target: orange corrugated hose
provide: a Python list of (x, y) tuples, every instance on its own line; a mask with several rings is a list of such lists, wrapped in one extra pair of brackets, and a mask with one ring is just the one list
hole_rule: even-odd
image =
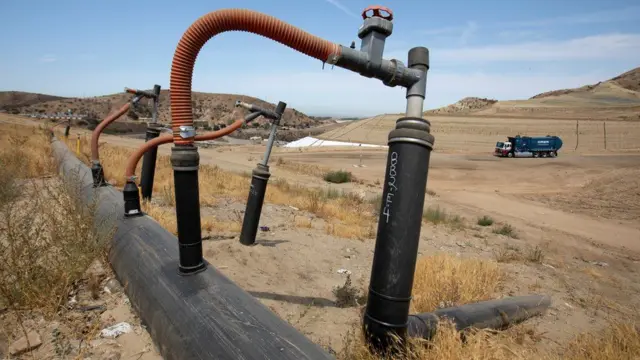
[(91, 140), (91, 161), (99, 161), (99, 153), (98, 142), (100, 135), (105, 127), (128, 112), (130, 108), (131, 104), (127, 103), (116, 112), (108, 116), (98, 124), (96, 128), (93, 130)]
[[(145, 147), (152, 148), (164, 144), (173, 142), (173, 138), (172, 135), (162, 135), (145, 143), (145, 146), (138, 149), (131, 155), (128, 161), (125, 173), (126, 181), (129, 181), (135, 173), (135, 169), (138, 163), (146, 151)], [(240, 119), (228, 126), (218, 131), (196, 136), (194, 141), (200, 141), (213, 140), (223, 136), (227, 135), (241, 127), (244, 122), (244, 119)]]
[[(206, 42), (217, 34), (228, 31), (242, 31), (249, 32), (263, 36), (278, 42), (307, 55), (325, 62), (332, 56), (340, 57), (340, 45), (333, 43), (308, 33), (301, 29), (266, 14), (244, 9), (224, 9), (209, 13), (196, 20), (183, 35), (176, 49), (172, 64), (170, 80), (170, 99), (173, 135), (173, 142), (177, 145), (190, 145), (199, 138), (184, 138), (180, 137), (180, 126), (193, 126), (193, 117), (191, 99), (191, 85), (194, 65), (197, 55)], [(146, 142), (142, 147), (131, 156), (127, 168), (127, 178), (132, 177), (137, 163), (143, 154), (151, 148), (165, 142), (159, 140)], [(232, 131), (228, 127), (219, 131), (227, 131), (225, 135)]]

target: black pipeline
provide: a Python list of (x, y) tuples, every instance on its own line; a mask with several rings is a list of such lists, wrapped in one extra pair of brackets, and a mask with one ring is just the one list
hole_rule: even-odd
[[(157, 156), (157, 147), (154, 147), (146, 152), (143, 157), (140, 185), (143, 199), (147, 200), (151, 200), (153, 189), (155, 171)], [(147, 126), (145, 140), (146, 142), (159, 136), (162, 128), (157, 123), (157, 115), (161, 89), (160, 85), (154, 85), (153, 96), (152, 120)]]
[(419, 70), (422, 74), (421, 80), (407, 89), (407, 107), (406, 116), (398, 119), (395, 128), (389, 135), (389, 146), (382, 200), (379, 216), (378, 229), (365, 314), (363, 320), (363, 327), (370, 343), (380, 349), (385, 349), (392, 343), (395, 336), (403, 339), (406, 335), (414, 274), (417, 257), (430, 155), (433, 148), (434, 138), (430, 133), (430, 123), (422, 117), (423, 102), (426, 90), (426, 76), (429, 65), (429, 57), (428, 50), (422, 46), (410, 50), (408, 56), (408, 67)]
[(266, 118), (272, 120), (271, 130), (263, 159), (252, 172), (252, 178), (241, 231), (240, 238), (240, 242), (244, 245), (253, 245), (255, 242), (262, 208), (266, 191), (267, 185), (270, 175), (268, 162), (275, 139), (278, 126), (286, 107), (286, 103), (279, 102), (274, 112), (269, 111), (256, 106), (238, 102), (235, 106), (242, 106), (253, 112), (258, 112)]

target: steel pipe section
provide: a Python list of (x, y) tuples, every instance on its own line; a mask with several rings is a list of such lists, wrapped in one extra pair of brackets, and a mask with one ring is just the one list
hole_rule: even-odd
[(78, 178), (82, 183), (82, 197), (87, 204), (97, 197), (99, 207), (97, 213), (99, 220), (112, 219), (111, 225), (117, 227), (109, 255), (109, 260), (120, 282), (127, 285), (125, 291), (165, 360), (184, 359), (297, 359), (333, 359), (330, 355), (291, 326), (209, 264), (196, 276), (183, 277), (179, 274), (175, 265), (178, 260), (178, 240), (147, 215), (124, 219), (122, 194), (110, 186), (94, 188), (90, 169), (74, 156), (64, 144), (53, 139), (54, 155), (59, 162), (59, 170), (64, 176)]

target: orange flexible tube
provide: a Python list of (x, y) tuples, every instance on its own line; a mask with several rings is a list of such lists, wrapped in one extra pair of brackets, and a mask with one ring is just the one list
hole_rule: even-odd
[(175, 145), (189, 145), (194, 142), (194, 138), (181, 138), (179, 130), (180, 126), (193, 126), (193, 118), (191, 97), (193, 69), (197, 55), (206, 42), (217, 34), (228, 31), (242, 31), (254, 33), (271, 39), (307, 55), (325, 62), (333, 55), (340, 56), (341, 49), (339, 45), (308, 33), (294, 26), (266, 14), (244, 9), (223, 9), (206, 14), (195, 21), (186, 31), (182, 37), (176, 49), (172, 64), (170, 80), (170, 97), (173, 137)]
[(99, 154), (98, 143), (99, 137), (105, 127), (123, 115), (127, 113), (131, 105), (129, 102), (121, 107), (118, 111), (108, 116), (103, 120), (99, 123), (92, 133), (91, 142), (91, 161), (99, 161)]
[[(180, 134), (180, 126), (193, 126), (193, 118), (191, 97), (192, 93), (192, 76), (196, 58), (199, 52), (206, 42), (216, 35), (228, 31), (242, 31), (254, 33), (271, 39), (307, 55), (325, 62), (333, 56), (339, 57), (341, 53), (339, 45), (313, 35), (271, 16), (262, 13), (244, 9), (223, 9), (206, 14), (195, 21), (184, 33), (175, 51), (171, 69), (170, 84), (170, 100), (173, 137), (172, 141), (177, 145), (191, 145), (194, 141), (211, 140), (228, 134), (234, 131), (243, 124), (244, 120), (238, 120), (231, 125), (215, 132), (190, 138), (182, 138)], [(147, 142), (130, 156), (125, 173), (128, 182), (134, 175), (137, 164), (144, 153), (155, 146), (170, 142), (166, 136), (162, 136)]]
[[(148, 141), (134, 152), (129, 158), (125, 172), (126, 181), (130, 181), (134, 175), (136, 166), (144, 154), (145, 153), (152, 148), (163, 144), (170, 143), (174, 140), (172, 135), (163, 135)], [(213, 140), (231, 133), (241, 127), (245, 121), (243, 119), (239, 119), (230, 125), (217, 131), (195, 136), (194, 141), (200, 141)]]

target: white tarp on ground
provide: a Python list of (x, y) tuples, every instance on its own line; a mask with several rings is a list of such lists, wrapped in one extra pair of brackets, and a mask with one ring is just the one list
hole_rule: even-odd
[(349, 142), (344, 142), (327, 140), (323, 140), (312, 137), (305, 137), (295, 141), (287, 143), (284, 147), (293, 148), (301, 147), (322, 146), (355, 146), (368, 147), (383, 148), (387, 148), (387, 146), (370, 144), (355, 143)]

